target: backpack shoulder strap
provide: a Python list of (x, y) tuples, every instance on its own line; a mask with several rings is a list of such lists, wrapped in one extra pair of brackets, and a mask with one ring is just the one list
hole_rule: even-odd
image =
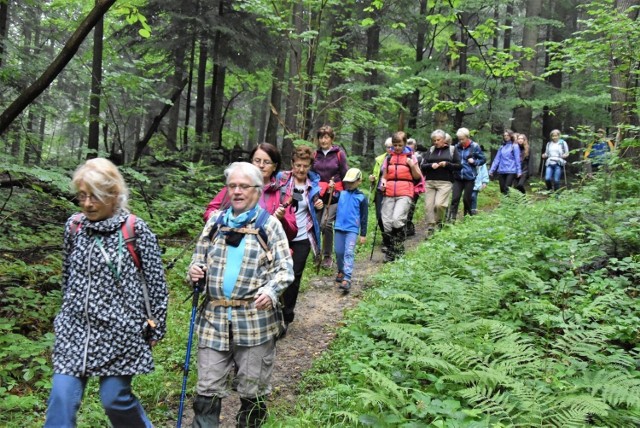
[(256, 229), (258, 229), (258, 233), (256, 236), (261, 246), (266, 253), (268, 259), (271, 263), (273, 260), (273, 255), (267, 243), (268, 241), (268, 237), (264, 228), (264, 226), (270, 216), (269, 212), (263, 209), (259, 214), (256, 220)]
[(141, 261), (139, 256), (135, 249), (136, 234), (135, 233), (135, 227), (136, 215), (130, 214), (122, 225), (121, 230), (127, 249), (131, 255), (135, 265), (141, 271)]
[(83, 215), (82, 213), (77, 213), (72, 216), (70, 227), (70, 235), (73, 237), (80, 230), (81, 226), (81, 222)]

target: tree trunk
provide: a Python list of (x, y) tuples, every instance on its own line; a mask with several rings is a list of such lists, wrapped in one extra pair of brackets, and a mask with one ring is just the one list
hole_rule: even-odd
[[(180, 118), (180, 113), (181, 97), (177, 97), (172, 108), (170, 113), (166, 141), (166, 148), (172, 153), (176, 152), (178, 147), (178, 130)], [(180, 87), (181, 83), (185, 80), (184, 75), (185, 75), (184, 64), (185, 56), (184, 49), (179, 48), (174, 50), (174, 73), (172, 77), (172, 86), (174, 90)]]
[(182, 147), (185, 151), (189, 149), (189, 143), (188, 139), (190, 122), (191, 106), (191, 98), (193, 82), (194, 69), (195, 59), (195, 55), (196, 33), (195, 31), (191, 40), (191, 45), (189, 62), (188, 71), (188, 80), (186, 97), (185, 106), (185, 116), (183, 132), (183, 136)]
[(144, 137), (136, 143), (136, 148), (134, 158), (134, 162), (137, 163), (141, 157), (144, 150), (151, 138), (155, 133), (164, 117), (171, 109), (175, 105), (175, 101), (180, 97), (183, 90), (187, 83), (187, 79), (184, 79), (178, 87), (174, 89), (169, 102), (165, 104), (159, 114), (155, 116), (151, 124)]
[[(419, 15), (419, 21), (416, 34), (416, 63), (420, 64), (423, 61), (425, 49), (425, 42), (427, 30), (427, 22), (426, 18), (427, 10), (427, 0), (420, 0)], [(409, 113), (408, 126), (409, 130), (415, 130), (418, 126), (418, 120), (420, 96), (420, 92), (417, 88), (408, 98), (408, 109)]]
[[(219, 31), (216, 31), (212, 48), (213, 52), (212, 61), (213, 59), (213, 80), (210, 99), (211, 99), (210, 119), (208, 129), (211, 133), (211, 144), (213, 149), (220, 149), (222, 146), (222, 140), (224, 108), (224, 92), (226, 76), (226, 66), (222, 63), (222, 59), (220, 55), (221, 46), (226, 42), (226, 36)], [(224, 0), (220, 0), (218, 6), (218, 16), (224, 16)]]
[(195, 111), (195, 143), (193, 159), (195, 162), (199, 161), (204, 150), (204, 129), (205, 91), (206, 87), (205, 82), (206, 81), (207, 51), (207, 41), (201, 38), (199, 48), (199, 57), (197, 89)]
[[(637, 83), (635, 74), (633, 73), (635, 64), (621, 64), (626, 59), (620, 59), (614, 55), (610, 58), (611, 70), (610, 76), (611, 88), (611, 115), (612, 121), (615, 126), (634, 124), (638, 123), (638, 116), (634, 111), (636, 107), (635, 90)], [(615, 0), (614, 4), (616, 12), (620, 14), (626, 15), (629, 20), (636, 21), (638, 16), (638, 12), (635, 8), (629, 11), (629, 8), (637, 6), (640, 2), (639, 0)]]
[[(373, 16), (376, 22), (367, 29), (367, 40), (366, 61), (375, 61), (379, 58), (380, 44), (380, 33), (381, 29), (377, 17)], [(366, 149), (368, 153), (375, 153), (375, 130), (370, 127), (367, 131)], [(369, 86), (375, 88), (378, 83), (378, 71), (374, 68), (366, 79)], [(363, 100), (366, 105), (379, 93), (375, 90), (366, 90), (363, 95)], [(352, 148), (352, 154), (361, 156), (364, 152), (362, 144), (357, 140)], [(369, 110), (373, 116), (377, 115), (377, 108), (373, 104)]]
[[(532, 109), (528, 102), (533, 96), (534, 89), (533, 82), (533, 78), (536, 74), (537, 58), (536, 54), (530, 59), (523, 59), (522, 63), (522, 69), (526, 75), (523, 83), (521, 83), (518, 92), (519, 99), (521, 100), (520, 105), (514, 109), (514, 121), (512, 126), (520, 132), (530, 135), (532, 116)], [(534, 21), (539, 18), (542, 10), (542, 0), (527, 0), (526, 5), (526, 15), (525, 26), (523, 34), (523, 47), (535, 50), (538, 40), (538, 25)]]
[(104, 18), (100, 18), (96, 24), (94, 30), (91, 89), (89, 115), (89, 122), (88, 145), (87, 159), (98, 157), (99, 147), (100, 123), (100, 105), (101, 95), (102, 73), (103, 43)]
[(278, 129), (282, 104), (282, 87), (284, 80), (286, 69), (286, 60), (281, 48), (279, 49), (277, 54), (271, 89), (269, 114), (265, 137), (265, 141), (277, 147), (277, 141)]
[(0, 67), (1, 69), (5, 61), (4, 57), (5, 55), (5, 43), (7, 39), (8, 29), (8, 21), (9, 5), (9, 1), (0, 1)]
[[(298, 132), (297, 120), (299, 111), (299, 105), (301, 94), (296, 82), (300, 82), (299, 76), (302, 51), (299, 41), (292, 39), (290, 45), (291, 47), (289, 59), (289, 75), (288, 96), (286, 101), (285, 124), (285, 134), (281, 152), (283, 159), (283, 164), (288, 166), (290, 164), (293, 152), (293, 140), (290, 134)], [(302, 11), (302, 5), (298, 2), (294, 2), (292, 6), (292, 16), (293, 24), (296, 30), (296, 34), (301, 34), (303, 30)]]
[[(468, 61), (467, 62), (468, 53), (469, 37), (467, 27), (469, 23), (469, 14), (466, 12), (460, 12), (459, 17), (461, 26), (460, 37), (460, 46), (458, 64), (458, 75), (463, 76), (467, 75)], [(453, 128), (456, 130), (463, 126), (465, 111), (455, 108)], [(461, 101), (467, 97), (467, 84), (465, 80), (461, 80), (458, 85), (458, 100)]]
[(13, 103), (4, 111), (0, 115), (0, 136), (4, 133), (19, 114), (48, 87), (74, 56), (83, 41), (96, 24), (115, 2), (117, 0), (97, 0), (95, 6), (80, 24), (76, 30), (66, 43), (59, 54), (36, 81), (23, 91)]

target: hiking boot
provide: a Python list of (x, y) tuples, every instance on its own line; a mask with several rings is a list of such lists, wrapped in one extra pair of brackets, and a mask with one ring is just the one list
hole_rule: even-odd
[(349, 292), (351, 287), (351, 281), (347, 280), (343, 280), (339, 286), (339, 287), (345, 294)]
[(194, 417), (192, 424), (192, 428), (197, 428), (218, 427), (220, 423), (221, 402), (221, 398), (217, 397), (212, 397), (197, 395), (193, 403)]
[(333, 265), (333, 261), (331, 256), (324, 256), (323, 261), (322, 259), (321, 267), (327, 269), (331, 269), (332, 265)]
[(342, 272), (338, 272), (335, 278), (335, 282), (339, 284), (343, 282), (344, 277), (344, 273)]
[(381, 252), (384, 254), (386, 254), (388, 250), (389, 249), (385, 246), (382, 246), (381, 248)]
[(435, 231), (435, 228), (433, 227), (429, 227), (426, 232), (425, 239), (429, 239), (430, 238), (434, 235)]
[(414, 223), (410, 222), (409, 221), (406, 225), (405, 232), (405, 236), (407, 237), (414, 236), (416, 232), (415, 231), (415, 227)]

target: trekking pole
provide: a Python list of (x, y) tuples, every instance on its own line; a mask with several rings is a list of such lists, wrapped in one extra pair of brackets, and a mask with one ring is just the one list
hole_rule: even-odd
[(373, 253), (374, 253), (376, 238), (377, 237), (378, 223), (377, 219), (376, 218), (376, 223), (374, 229), (374, 233), (371, 250), (370, 257), (370, 262), (372, 259)]
[(193, 283), (192, 300), (192, 307), (191, 316), (188, 339), (185, 362), (183, 369), (183, 378), (177, 423), (177, 428), (181, 428), (182, 418), (186, 393), (186, 389), (189, 370), (195, 320), (199, 297), (199, 294), (204, 290), (205, 282), (205, 277), (204, 277)]
[[(329, 207), (332, 201), (333, 192), (334, 186), (328, 187), (329, 195), (328, 202), (325, 206), (323, 212), (322, 223), (320, 226), (321, 235), (325, 229), (328, 222), (329, 211)], [(316, 275), (319, 275), (320, 267), (322, 263), (322, 256), (318, 258), (318, 262), (316, 268)]]
[(566, 173), (566, 161), (563, 165), (563, 172), (565, 184), (565, 188), (569, 189), (568, 188), (568, 181)]
[(170, 263), (167, 265), (166, 270), (170, 270), (174, 267), (178, 260), (182, 258), (185, 253), (194, 243), (199, 237), (199, 235), (196, 235), (192, 240), (185, 245), (181, 251), (176, 257), (172, 259)]

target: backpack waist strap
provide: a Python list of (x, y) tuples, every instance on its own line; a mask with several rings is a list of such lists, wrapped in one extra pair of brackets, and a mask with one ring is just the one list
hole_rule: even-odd
[(249, 307), (253, 299), (215, 299), (207, 301), (207, 303), (213, 306), (232, 307)]

